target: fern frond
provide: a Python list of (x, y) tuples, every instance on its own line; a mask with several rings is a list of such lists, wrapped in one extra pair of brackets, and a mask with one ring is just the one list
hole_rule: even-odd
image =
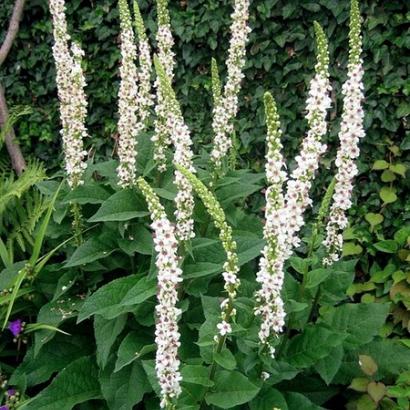
[(13, 199), (19, 198), (35, 184), (45, 179), (46, 175), (43, 165), (39, 161), (35, 161), (30, 163), (24, 172), (19, 178), (15, 179), (14, 175), (9, 175), (6, 173), (0, 176), (0, 216)]

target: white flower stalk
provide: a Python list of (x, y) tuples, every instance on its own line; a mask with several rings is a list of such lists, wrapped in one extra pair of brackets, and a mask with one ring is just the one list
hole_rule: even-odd
[(285, 200), (288, 224), (287, 228), (288, 242), (285, 256), (289, 257), (293, 248), (299, 246), (300, 240), (297, 235), (304, 223), (303, 215), (307, 207), (312, 204), (309, 193), (315, 173), (318, 168), (320, 156), (326, 149), (326, 145), (322, 143), (322, 139), (327, 131), (327, 124), (326, 120), (327, 112), (331, 105), (330, 93), (331, 89), (329, 78), (328, 68), (329, 60), (327, 39), (320, 25), (315, 22), (314, 25), (317, 44), (317, 63), (315, 67), (316, 73), (310, 84), (309, 95), (307, 101), (307, 113), (306, 117), (308, 121), (309, 130), (302, 143), (300, 154), (296, 157), (297, 167), (292, 173), (288, 182)]
[(138, 37), (139, 67), (139, 83), (138, 106), (138, 113), (140, 121), (145, 125), (150, 115), (150, 108), (154, 103), (154, 96), (151, 92), (151, 76), (152, 66), (151, 51), (146, 33), (144, 24), (137, 1), (134, 0), (134, 7), (135, 25)]
[(203, 183), (193, 174), (188, 170), (176, 164), (176, 167), (187, 179), (195, 191), (202, 201), (208, 212), (211, 216), (215, 225), (220, 230), (219, 237), (226, 254), (226, 261), (223, 266), (224, 289), (227, 293), (227, 297), (221, 304), (221, 322), (217, 325), (218, 333), (215, 340), (221, 347), (227, 335), (232, 332), (232, 328), (230, 322), (235, 316), (236, 312), (234, 308), (234, 302), (237, 294), (237, 290), (240, 285), (240, 281), (237, 275), (239, 271), (237, 250), (237, 245), (232, 236), (232, 228), (227, 224), (224, 212), (222, 208), (216, 199)]
[(337, 168), (335, 190), (329, 216), (324, 244), (327, 249), (328, 255), (322, 262), (326, 265), (330, 265), (339, 259), (343, 244), (343, 230), (349, 225), (346, 213), (352, 204), (351, 199), (354, 178), (358, 172), (355, 160), (359, 155), (359, 140), (365, 136), (363, 125), (364, 112), (362, 106), (362, 102), (364, 97), (362, 80), (363, 74), (362, 61), (360, 57), (362, 46), (361, 33), (360, 35), (361, 17), (357, 0), (351, 0), (351, 8), (349, 42), (350, 47), (348, 69), (348, 77), (342, 87), (343, 101), (343, 109), (341, 125), (339, 135), (340, 145), (335, 163)]
[[(157, 0), (158, 29), (156, 37), (157, 43), (157, 50), (158, 58), (164, 69), (171, 84), (174, 76), (174, 59), (175, 55), (172, 49), (174, 42), (171, 29), (168, 7), (168, 0)], [(166, 151), (171, 142), (169, 130), (167, 126), (167, 111), (161, 89), (157, 81), (155, 82), (157, 100), (155, 108), (156, 117), (155, 124), (155, 130), (152, 139), (154, 143), (154, 159), (158, 165), (158, 170), (163, 173), (166, 169)]]
[(261, 317), (261, 323), (258, 335), (261, 344), (268, 347), (273, 357), (275, 351), (274, 347), (270, 345), (271, 336), (281, 333), (283, 329), (285, 316), (284, 305), (281, 295), (284, 277), (284, 254), (283, 250), (286, 245), (286, 212), (284, 206), (283, 185), (286, 179), (285, 166), (281, 152), (282, 148), (279, 117), (274, 100), (270, 93), (266, 93), (264, 97), (267, 128), (266, 174), (268, 183), (268, 187), (266, 191), (266, 202), (264, 236), (266, 244), (262, 252), (259, 269), (256, 281), (262, 286), (256, 293), (256, 302), (255, 315)]
[(249, 0), (234, 0), (234, 10), (231, 16), (232, 20), (231, 29), (231, 36), (227, 62), (227, 78), (223, 94), (214, 107), (213, 112), (213, 127), (214, 137), (213, 148), (211, 154), (211, 160), (217, 169), (221, 169), (223, 157), (225, 157), (232, 146), (232, 135), (234, 131), (233, 121), (236, 116), (238, 109), (238, 94), (240, 90), (242, 80), (244, 76), (243, 72), (243, 68), (245, 64), (246, 46), (248, 35), (251, 31), (248, 25), (249, 13)]
[[(192, 142), (189, 130), (185, 123), (177, 100), (169, 79), (159, 59), (155, 58), (155, 65), (157, 73), (158, 88), (161, 92), (163, 99), (164, 106), (167, 112), (166, 125), (169, 131), (171, 140), (175, 148), (173, 160), (174, 165), (178, 164), (192, 172), (195, 172), (192, 161), (193, 153), (191, 148)], [(186, 241), (194, 237), (192, 213), (194, 206), (194, 200), (192, 191), (192, 187), (184, 175), (177, 169), (175, 172), (175, 183), (178, 189), (175, 200), (176, 206), (176, 228), (178, 240)]]
[(118, 131), (119, 135), (118, 146), (118, 153), (120, 164), (117, 169), (118, 179), (118, 183), (121, 187), (126, 188), (135, 185), (136, 173), (137, 137), (142, 128), (142, 124), (138, 119), (137, 113), (138, 107), (138, 75), (135, 61), (137, 57), (137, 52), (132, 25), (131, 15), (128, 7), (127, 0), (119, 0), (119, 9), (121, 32), (121, 48), (120, 85), (118, 98), (119, 100), (119, 112)]
[(156, 372), (161, 391), (161, 408), (169, 407), (172, 403), (181, 393), (180, 383), (182, 379), (179, 369), (181, 364), (178, 355), (178, 349), (180, 345), (180, 334), (178, 328), (178, 318), (181, 314), (181, 310), (176, 307), (178, 300), (177, 288), (182, 281), (182, 271), (178, 266), (179, 259), (177, 255), (178, 244), (173, 226), (168, 219), (158, 197), (144, 179), (141, 177), (136, 181), (146, 200), (151, 216), (154, 233), (154, 243), (157, 254), (156, 263), (158, 270), (158, 290), (157, 295), (158, 303), (156, 307), (156, 320), (155, 341), (157, 345), (156, 358)]
[(87, 102), (84, 90), (86, 84), (83, 72), (81, 66), (81, 61), (84, 53), (80, 46), (74, 43), (70, 44), (70, 37), (67, 30), (67, 25), (65, 13), (65, 0), (50, 0), (49, 5), (52, 16), (54, 41), (53, 50), (53, 55), (56, 66), (56, 80), (58, 95), (60, 102), (60, 115), (62, 126), (61, 132), (65, 159), (65, 166), (69, 185), (72, 189), (83, 183), (82, 179), (86, 165), (85, 158), (87, 154), (83, 146), (83, 139), (88, 136), (87, 130), (85, 124), (87, 113)]

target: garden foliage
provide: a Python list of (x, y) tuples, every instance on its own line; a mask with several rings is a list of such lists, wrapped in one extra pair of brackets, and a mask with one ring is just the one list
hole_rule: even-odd
[[(29, 104), (34, 112), (18, 120), (17, 133), (24, 149), (50, 161), (49, 179), (37, 162), (18, 180), (4, 172), (0, 179), (0, 253), (2, 268), (0, 275), (2, 399), (10, 407), (30, 410), (79, 409), (159, 409), (161, 395), (167, 407), (185, 410), (224, 408), (259, 410), (272, 409), (408, 409), (410, 393), (410, 326), (409, 229), (405, 190), (410, 142), (405, 117), (410, 111), (405, 97), (410, 92), (403, 52), (410, 40), (403, 28), (407, 9), (404, 3), (363, 2), (360, 6), (364, 19), (365, 119), (366, 137), (361, 143), (361, 154), (350, 223), (344, 233), (343, 259), (326, 268), (321, 261), (328, 255), (322, 243), (335, 184), (332, 180), (341, 102), (341, 85), (346, 77), (347, 66), (349, 1), (251, 1), (250, 37), (232, 148), (222, 173), (210, 166), (212, 97), (217, 102), (219, 85), (225, 81), (226, 39), (232, 1), (211, 0), (171, 2), (171, 24), (175, 39), (176, 64), (173, 83), (158, 58), (154, 63), (165, 106), (179, 122), (187, 121), (194, 141), (191, 173), (168, 154), (166, 171), (159, 172), (154, 158), (153, 125), (139, 132), (135, 170), (139, 183), (119, 188), (118, 159), (111, 157), (111, 136), (116, 137), (120, 47), (116, 40), (121, 26), (116, 2), (104, 0), (89, 4), (75, 0), (68, 2), (69, 33), (84, 46), (83, 69), (87, 78), (89, 160), (80, 184), (66, 185), (58, 170), (59, 114), (54, 85), (55, 74), (51, 51), (51, 22), (46, 1), (30, 3), (14, 53), (2, 76), (10, 102)], [(254, 313), (259, 259), (265, 246), (263, 219), (264, 213), (266, 120), (272, 143), (279, 145), (285, 158), (293, 158), (305, 133), (304, 109), (308, 83), (314, 75), (313, 20), (319, 20), (330, 40), (330, 75), (333, 87), (330, 131), (325, 139), (331, 153), (322, 158), (313, 196), (317, 200), (305, 219), (298, 248), (284, 263), (283, 303), (286, 314), (284, 332), (274, 339), (274, 358), (259, 341), (260, 319)], [(197, 196), (193, 213), (195, 238), (185, 238), (177, 256), (173, 247), (160, 254), (162, 235), (175, 241), (173, 221), (179, 188), (187, 184)], [(155, 329), (156, 319), (173, 324), (178, 316), (178, 334), (173, 333), (173, 363), (178, 363), (182, 388), (162, 392), (166, 376), (156, 365), (157, 350), (169, 348)], [(151, 41), (156, 34), (156, 8), (149, 2), (139, 3)], [(174, 283), (162, 271), (169, 262), (183, 281)], [(276, 98), (282, 134), (277, 130), (276, 108), (268, 89)], [(223, 270), (236, 276), (231, 287)], [(8, 7), (0, 9), (0, 19), (6, 18)]]

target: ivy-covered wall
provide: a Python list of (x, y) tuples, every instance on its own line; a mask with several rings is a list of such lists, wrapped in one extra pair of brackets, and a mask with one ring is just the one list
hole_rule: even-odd
[[(265, 134), (262, 98), (264, 90), (270, 90), (277, 99), (284, 129), (284, 143), (288, 158), (292, 158), (305, 131), (304, 108), (308, 82), (313, 73), (314, 55), (313, 21), (317, 20), (322, 24), (330, 40), (331, 74), (335, 92), (330, 134), (328, 138), (329, 154), (323, 161), (323, 167), (330, 167), (337, 143), (338, 120), (341, 107), (340, 86), (346, 75), (348, 20), (349, 2), (334, 0), (253, 0), (251, 10), (251, 25), (253, 29), (248, 47), (248, 58), (240, 101), (241, 106), (237, 122), (237, 149), (241, 159), (256, 170), (262, 167)], [(365, 211), (376, 210), (386, 201), (379, 196), (384, 184), (390, 190), (387, 194), (391, 200), (406, 188), (404, 178), (397, 173), (380, 178), (382, 172), (389, 168), (369, 172), (375, 160), (386, 160), (390, 166), (405, 161), (410, 149), (409, 125), (406, 117), (410, 112), (410, 53), (409, 2), (402, 0), (389, 1), (370, 0), (361, 2), (364, 36), (365, 100), (367, 138), (362, 142), (360, 193), (366, 201)], [(34, 112), (20, 121), (17, 130), (18, 137), (25, 151), (58, 166), (60, 147), (58, 133), (59, 125), (55, 84), (55, 74), (51, 51), (52, 40), (50, 18), (46, 0), (30, 0), (27, 4), (21, 29), (14, 47), (1, 73), (0, 81), (5, 85), (9, 105), (30, 105)], [(210, 79), (210, 62), (212, 55), (216, 58), (223, 73), (228, 44), (231, 0), (182, 0), (170, 2), (178, 65), (176, 71), (176, 88), (187, 120), (192, 129), (198, 152), (209, 144), (211, 137), (209, 116), (211, 112)], [(73, 36), (81, 42), (86, 52), (85, 62), (90, 106), (89, 125), (92, 137), (88, 145), (96, 157), (111, 155), (115, 146), (119, 54), (118, 43), (119, 26), (117, 4), (115, 0), (101, 0), (95, 1), (73, 0), (68, 2), (68, 17)], [(154, 1), (141, 0), (140, 5), (152, 39), (156, 30)], [(13, 1), (3, 0), (0, 10), (0, 40), (4, 37)], [(401, 212), (404, 201), (394, 201), (387, 212)], [(389, 224), (401, 225), (400, 220), (390, 218)], [(318, 187), (324, 181), (320, 177)]]

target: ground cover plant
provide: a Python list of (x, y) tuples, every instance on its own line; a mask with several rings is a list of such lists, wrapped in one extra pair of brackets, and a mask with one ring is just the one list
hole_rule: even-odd
[[(360, 183), (360, 147), (364, 132), (362, 22), (359, 2), (352, 0), (345, 49), (349, 50), (342, 87), (334, 87), (330, 79), (332, 64), (326, 31), (315, 21), (310, 42), (315, 42), (316, 63), (309, 76), (305, 111), (293, 113), (306, 118), (307, 132), (297, 134), (298, 152), (294, 160), (286, 153), (280, 105), (266, 88), (256, 103), (264, 110), (264, 155), (258, 158), (262, 166), (245, 166), (238, 149), (242, 137), (237, 119), (252, 23), (247, 0), (236, 0), (231, 3), (229, 46), (224, 60), (209, 59), (212, 106), (209, 130), (211, 143), (203, 146), (187, 124), (175, 76), (176, 50), (167, 0), (156, 1), (155, 41), (151, 41), (138, 2), (118, 1), (120, 66), (117, 74), (120, 80), (117, 99), (118, 133), (114, 158), (94, 153), (102, 144), (87, 150), (90, 133), (86, 118), (94, 115), (88, 101), (85, 72), (88, 58), (80, 42), (71, 40), (64, 0), (49, 0), (65, 172), (52, 168), (47, 174), (38, 162), (29, 163), (20, 177), (7, 170), (1, 178), (1, 316), (3, 328), (1, 344), (2, 409), (160, 409), (236, 408), (241, 409), (408, 409), (410, 392), (409, 297), (409, 227), (394, 221), (385, 232), (383, 222), (392, 217), (407, 170), (406, 159), (400, 159), (406, 148), (391, 143), (389, 156), (370, 164), (383, 183), (371, 210), (359, 204), (352, 209), (360, 223), (349, 225), (348, 212), (352, 205), (354, 183), (359, 184), (359, 196), (368, 194)], [(323, 166), (326, 136), (336, 116), (329, 116), (330, 107), (339, 99), (341, 105), (336, 158), (330, 171)], [(4, 136), (29, 109), (20, 107), (3, 128)], [(312, 201), (313, 186), (319, 193)]]

